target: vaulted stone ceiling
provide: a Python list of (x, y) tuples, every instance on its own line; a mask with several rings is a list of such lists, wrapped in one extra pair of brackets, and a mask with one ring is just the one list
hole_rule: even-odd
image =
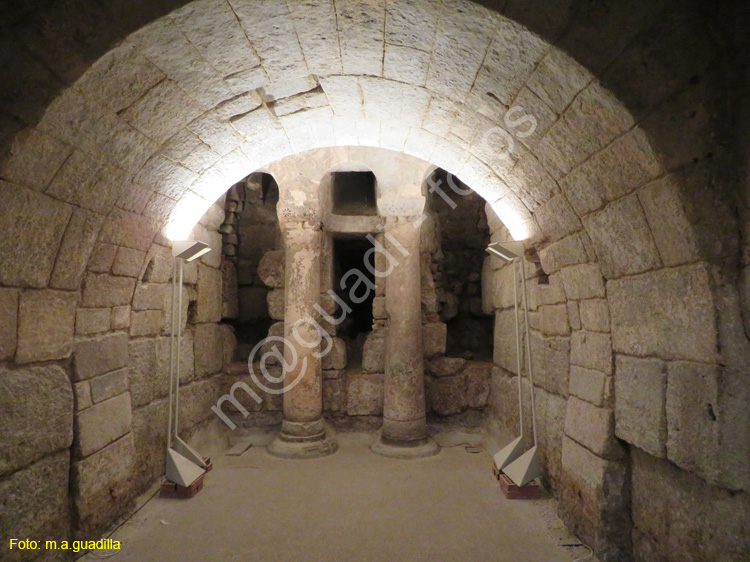
[[(712, 370), (718, 411), (735, 411), (746, 399), (746, 344), (738, 301), (739, 227), (728, 186), (733, 181), (721, 166), (729, 161), (734, 122), (722, 93), (730, 87), (726, 65), (718, 57), (726, 39), (704, 27), (699, 3), (640, 0), (633, 2), (483, 2), (422, 0), (372, 1), (200, 0), (196, 2), (68, 2), (11, 3), (5, 22), (16, 26), (0, 38), (4, 52), (15, 53), (2, 68), (2, 159), (0, 163), (0, 285), (80, 291), (96, 242), (145, 252), (166, 235), (184, 237), (206, 208), (239, 178), (291, 155), (331, 146), (370, 146), (404, 153), (449, 170), (481, 194), (509, 229), (538, 249), (553, 292), (571, 287), (607, 298), (612, 317), (612, 342), (573, 336), (595, 367), (611, 373), (615, 354), (691, 362)], [(698, 443), (705, 456), (695, 456), (683, 442), (658, 454), (709, 482), (736, 490), (749, 488), (747, 422), (740, 416), (720, 418), (721, 426)], [(532, 131), (523, 116), (533, 116), (536, 124)]]

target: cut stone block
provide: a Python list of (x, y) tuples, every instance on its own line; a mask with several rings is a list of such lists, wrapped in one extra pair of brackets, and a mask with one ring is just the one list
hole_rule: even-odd
[(98, 403), (121, 394), (128, 390), (127, 369), (123, 368), (94, 378), (87, 383), (90, 387), (91, 398), (94, 403)]
[(284, 287), (285, 263), (285, 251), (281, 250), (273, 250), (265, 253), (260, 261), (258, 268), (258, 275), (263, 283), (267, 286), (273, 288), (279, 288)]
[(383, 411), (384, 390), (383, 383), (384, 375), (380, 374), (369, 373), (365, 374), (351, 373), (347, 377), (347, 413), (352, 416), (369, 415), (381, 415)]
[(444, 323), (429, 323), (423, 325), (423, 352), (425, 357), (433, 357), (437, 355), (445, 353), (447, 340), (447, 325)]
[(468, 362), (462, 374), (466, 377), (466, 398), (467, 406), (471, 408), (482, 408), (487, 405), (490, 389), (490, 385), (493, 363)]
[(460, 375), (436, 378), (428, 382), (426, 386), (426, 397), (431, 410), (440, 415), (449, 415), (458, 413), (462, 411), (467, 407), (466, 390), (466, 377), (462, 374)]
[(666, 444), (667, 458), (685, 470), (696, 473), (710, 482), (716, 482), (719, 472), (721, 459), (720, 424), (723, 418), (719, 407), (720, 379), (720, 371), (719, 366), (688, 362), (673, 362), (668, 367), (666, 402), (667, 440)]
[(201, 377), (217, 373), (222, 369), (224, 356), (223, 349), (223, 341), (222, 330), (220, 326), (216, 324), (200, 324), (195, 327), (194, 342), (195, 368), (195, 373), (197, 377)]
[(385, 363), (385, 331), (374, 331), (369, 334), (364, 344), (362, 366), (365, 371), (372, 373), (383, 372)]
[(347, 382), (345, 378), (338, 378), (334, 379), (324, 379), (322, 388), (323, 402), (323, 410), (336, 413), (342, 413), (346, 412), (347, 404)]
[(0, 360), (12, 359), (16, 352), (17, 338), (18, 304), (19, 300), (18, 291), (14, 289), (8, 289), (2, 288), (0, 291), (0, 318), (2, 318), (2, 322), (0, 322)]
[(580, 301), (580, 317), (583, 330), (599, 332), (610, 332), (610, 327), (609, 308), (606, 299), (592, 299)]
[(597, 370), (609, 375), (612, 373), (612, 348), (609, 334), (604, 334), (596, 332), (579, 331), (572, 333), (571, 342), (571, 351), (570, 360), (570, 364)]
[(136, 280), (132, 278), (93, 274), (89, 273), (85, 279), (82, 306), (95, 308), (98, 307), (114, 307), (130, 304), (135, 286)]
[(133, 493), (131, 481), (133, 475), (135, 452), (132, 435), (128, 434), (78, 463), (73, 463), (71, 474), (76, 492), (74, 496), (75, 507), (79, 517), (79, 530), (89, 536), (100, 532), (116, 518), (123, 514), (129, 506)]
[(658, 356), (664, 359), (682, 359), (700, 362), (710, 362), (717, 359), (717, 342), (716, 312), (711, 286), (710, 274), (704, 265), (693, 265), (651, 272), (641, 275), (610, 281), (607, 286), (612, 325), (612, 340), (614, 350), (624, 354), (644, 357)]
[(200, 264), (198, 266), (198, 293), (195, 310), (195, 323), (212, 322), (220, 322), (222, 315), (222, 276), (220, 270)]
[(130, 431), (131, 423), (131, 402), (129, 393), (125, 393), (97, 404), (77, 414), (77, 425), (78, 429), (77, 440), (81, 455), (86, 457), (101, 449)]
[(76, 380), (85, 380), (126, 366), (128, 357), (128, 338), (127, 334), (119, 332), (76, 342), (74, 358)]
[(442, 357), (438, 357), (430, 362), (428, 368), (429, 373), (434, 376), (439, 377), (455, 375), (461, 372), (466, 364), (466, 360), (462, 358)]
[(570, 376), (569, 393), (587, 401), (596, 406), (603, 406), (608, 403), (609, 395), (609, 377), (603, 373), (594, 370), (576, 366), (570, 366)]
[(565, 422), (565, 431), (567, 435), (586, 447), (598, 456), (608, 459), (620, 459), (623, 455), (623, 449), (615, 439), (614, 428), (614, 415), (612, 410), (598, 407), (575, 397), (569, 397)]
[(10, 473), (48, 454), (70, 447), (73, 437), (73, 393), (67, 373), (57, 365), (47, 365), (14, 370), (4, 369), (0, 370), (0, 409), (3, 413), (3, 420), (0, 426), (0, 439), (4, 445), (0, 449), (0, 476)]
[[(347, 359), (346, 343), (340, 338), (332, 338), (333, 343), (331, 349), (326, 355), (322, 357), (322, 369), (327, 370), (341, 370), (346, 367)], [(324, 347), (325, 343), (322, 344)]]
[(74, 293), (48, 290), (22, 292), (20, 299), (18, 322), (18, 340), (16, 358), (18, 363), (59, 359), (68, 357), (72, 354), (78, 294)]
[(75, 330), (77, 335), (89, 335), (109, 331), (111, 323), (111, 309), (107, 308), (78, 308), (76, 315), (76, 326)]
[(667, 424), (666, 411), (666, 398), (667, 378), (665, 362), (655, 359), (647, 359), (618, 355), (616, 359), (615, 390), (616, 402), (615, 400), (616, 433), (618, 437), (655, 456), (664, 458), (666, 454)]

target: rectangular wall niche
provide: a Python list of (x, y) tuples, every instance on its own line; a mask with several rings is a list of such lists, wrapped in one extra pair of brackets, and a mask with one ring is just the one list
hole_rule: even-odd
[(377, 215), (375, 177), (372, 172), (333, 172), (332, 177), (332, 206), (334, 214), (349, 215)]
[[(334, 280), (337, 294), (345, 302), (351, 311), (337, 328), (337, 336), (343, 339), (347, 346), (348, 366), (359, 368), (361, 364), (364, 343), (367, 336), (373, 328), (373, 303), (375, 291), (367, 287), (375, 286), (375, 277), (365, 264), (365, 257), (368, 251), (372, 249), (373, 245), (366, 237), (339, 237), (334, 240)], [(349, 274), (355, 270), (361, 273)], [(362, 281), (363, 277), (367, 279), (367, 283)], [(341, 286), (344, 279), (344, 287)]]

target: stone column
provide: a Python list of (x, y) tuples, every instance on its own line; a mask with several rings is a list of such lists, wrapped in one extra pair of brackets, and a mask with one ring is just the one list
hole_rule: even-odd
[(439, 450), (435, 442), (429, 438), (426, 429), (423, 344), (422, 333), (420, 259), (420, 226), (422, 221), (417, 217), (389, 217), (386, 222), (385, 249), (392, 269), (386, 277), (385, 292), (387, 320), (385, 342), (384, 410), (382, 431), (379, 438), (372, 447), (375, 452), (388, 456), (399, 457), (422, 457), (436, 454)]
[(269, 454), (287, 458), (310, 458), (328, 455), (337, 450), (337, 443), (327, 434), (322, 417), (322, 395), (320, 346), (319, 319), (314, 307), (320, 299), (320, 256), (322, 235), (319, 221), (290, 221), (282, 224), (285, 244), (285, 294), (284, 327), (285, 342), (284, 357), (284, 380), (283, 411), (284, 417), (279, 435), (268, 447)]

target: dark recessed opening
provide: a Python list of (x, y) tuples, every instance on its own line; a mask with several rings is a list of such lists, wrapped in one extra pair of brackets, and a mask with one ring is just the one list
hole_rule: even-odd
[(371, 172), (333, 172), (332, 177), (332, 190), (333, 212), (337, 214), (350, 215), (377, 215), (375, 188), (375, 175)]
[(348, 237), (334, 239), (334, 285), (336, 293), (347, 305), (351, 310), (337, 328), (337, 336), (343, 338), (347, 347), (348, 366), (361, 366), (362, 351), (367, 334), (372, 330), (373, 318), (373, 306), (375, 277), (365, 264), (365, 258), (367, 251), (374, 247), (372, 242), (364, 237)]

